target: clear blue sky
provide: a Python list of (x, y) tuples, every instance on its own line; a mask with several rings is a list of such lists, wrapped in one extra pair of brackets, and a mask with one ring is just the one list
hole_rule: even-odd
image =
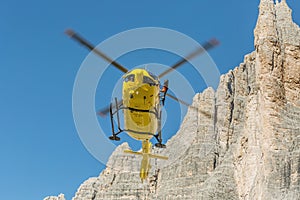
[[(253, 50), (253, 30), (255, 26), (258, 12), (258, 0), (245, 1), (235, 0), (222, 1), (218, 0), (204, 1), (195, 0), (187, 1), (139, 1), (135, 0), (127, 1), (117, 0), (65, 1), (40, 1), (36, 0), (20, 1), (13, 0), (7, 1), (1, 0), (0, 5), (0, 92), (0, 135), (0, 183), (1, 199), (13, 200), (28, 199), (42, 199), (48, 195), (56, 195), (63, 192), (69, 200), (74, 195), (76, 190), (83, 181), (92, 176), (98, 176), (104, 166), (91, 156), (82, 144), (77, 134), (73, 120), (72, 111), (72, 90), (77, 71), (88, 52), (66, 37), (63, 33), (65, 29), (71, 27), (84, 35), (95, 45), (113, 35), (126, 30), (139, 27), (154, 26), (169, 28), (184, 33), (200, 42), (216, 37), (221, 41), (221, 45), (210, 52), (221, 73), (225, 73), (243, 61), (243, 56)], [(298, 0), (287, 0), (293, 10), (293, 18), (300, 25), (300, 5)], [(129, 68), (136, 65), (135, 58), (129, 55), (119, 61)], [(161, 62), (172, 64), (178, 60), (166, 56)], [(174, 133), (178, 129), (179, 123), (168, 128), (165, 132)], [(122, 76), (117, 70), (109, 70), (107, 76)], [(196, 88), (199, 93), (204, 89), (204, 85), (199, 84)], [(143, 56), (139, 56), (139, 64)], [(104, 101), (99, 104), (104, 105)]]

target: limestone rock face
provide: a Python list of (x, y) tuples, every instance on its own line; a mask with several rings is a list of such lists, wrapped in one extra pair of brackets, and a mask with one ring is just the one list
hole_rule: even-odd
[(237, 67), (221, 77), (217, 92), (210, 88), (194, 97), (193, 104), (197, 109), (190, 108), (177, 134), (168, 141), (166, 150), (155, 150), (161, 154), (169, 156), (169, 161), (160, 161), (152, 160), (152, 170), (147, 181), (142, 184), (139, 178), (140, 157), (124, 155), (121, 151), (130, 147), (125, 143), (118, 147), (109, 160), (108, 167), (96, 178), (90, 178), (80, 186), (73, 200), (89, 200), (112, 199), (118, 200), (145, 199), (163, 199), (167, 200), (186, 199), (196, 200), (201, 199), (250, 199), (286, 199), (293, 200), (300, 199), (300, 28), (292, 22), (291, 11), (285, 1), (261, 0), (260, 11), (255, 32), (255, 51), (245, 56), (244, 62)]

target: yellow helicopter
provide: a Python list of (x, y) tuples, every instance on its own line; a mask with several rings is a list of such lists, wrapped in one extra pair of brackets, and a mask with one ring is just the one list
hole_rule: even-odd
[[(123, 151), (126, 153), (143, 156), (140, 169), (140, 177), (142, 181), (147, 178), (151, 167), (150, 162), (150, 158), (164, 159), (165, 160), (169, 158), (165, 156), (157, 155), (151, 153), (152, 147), (150, 140), (154, 136), (158, 142), (154, 145), (159, 148), (163, 148), (167, 147), (162, 142), (162, 133), (161, 128), (162, 112), (161, 108), (165, 103), (165, 97), (167, 96), (189, 107), (189, 104), (168, 93), (168, 85), (169, 81), (165, 80), (162, 86), (159, 79), (201, 53), (218, 45), (218, 40), (213, 39), (205, 43), (202, 48), (198, 49), (179, 61), (161, 74), (157, 76), (153, 74), (145, 69), (137, 69), (129, 70), (120, 64), (110, 58), (102, 52), (94, 47), (93, 45), (72, 30), (66, 30), (66, 34), (120, 70), (125, 73), (123, 76), (122, 100), (115, 99), (115, 101), (107, 108), (103, 109), (98, 113), (102, 116), (105, 116), (108, 112), (110, 115), (112, 130), (112, 135), (109, 139), (118, 141), (121, 139), (117, 136), (124, 131), (131, 137), (142, 142), (142, 148), (141, 152), (137, 152), (130, 150)], [(121, 129), (119, 113), (122, 109), (124, 118), (124, 127)], [(117, 132), (115, 126), (114, 117), (115, 115), (117, 119)]]

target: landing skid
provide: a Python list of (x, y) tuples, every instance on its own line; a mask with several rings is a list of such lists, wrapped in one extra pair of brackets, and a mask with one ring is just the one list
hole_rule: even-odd
[[(124, 131), (120, 128), (119, 108), (119, 106), (123, 106), (121, 105), (123, 104), (119, 105), (116, 97), (115, 99), (115, 103), (116, 111), (113, 112), (113, 106), (111, 102), (109, 110), (110, 114), (111, 124), (112, 132), (112, 136), (109, 137), (110, 140), (119, 141), (120, 141), (120, 137), (116, 136), (119, 134)], [(114, 122), (113, 115), (116, 114), (117, 114), (117, 120), (118, 132), (115, 132)]]
[(158, 143), (155, 144), (156, 147), (161, 148), (166, 148), (166, 145), (164, 144), (162, 144), (162, 133), (161, 122), (161, 118), (162, 114), (161, 110), (160, 110), (158, 118), (158, 133), (155, 135), (154, 136), (158, 142)]
[(156, 142), (155, 147), (162, 148), (166, 148), (166, 145), (161, 143), (157, 143)]
[[(121, 104), (119, 103), (118, 102), (117, 98), (115, 98), (115, 104), (114, 106), (112, 102), (110, 105), (109, 110), (111, 122), (112, 135), (110, 136), (109, 137), (110, 140), (116, 141), (120, 141), (122, 139), (116, 135), (120, 134), (122, 132), (127, 131), (122, 129), (121, 129), (120, 125), (119, 110), (125, 109), (129, 109), (128, 108), (124, 108), (122, 102)], [(156, 109), (155, 114), (158, 120), (158, 132), (156, 135), (152, 135), (156, 138), (157, 142), (155, 145), (155, 147), (160, 148), (166, 148), (166, 145), (162, 143), (162, 139), (161, 120), (162, 112), (160, 111), (156, 111), (159, 109)], [(117, 132), (115, 129), (114, 115), (116, 115), (117, 119)], [(113, 109), (114, 108), (116, 109)]]
[(120, 137), (116, 136), (117, 135), (113, 135), (109, 137), (110, 140), (119, 141), (120, 141)]

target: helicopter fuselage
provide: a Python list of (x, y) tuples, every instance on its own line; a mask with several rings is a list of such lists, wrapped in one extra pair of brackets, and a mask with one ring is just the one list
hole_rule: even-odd
[(130, 71), (124, 75), (123, 87), (122, 91), (123, 105), (126, 109), (124, 109), (124, 130), (133, 138), (137, 140), (149, 140), (156, 134), (158, 126), (158, 115), (160, 107), (160, 98), (159, 94), (160, 90), (158, 78), (146, 70), (144, 69), (135, 69)]

